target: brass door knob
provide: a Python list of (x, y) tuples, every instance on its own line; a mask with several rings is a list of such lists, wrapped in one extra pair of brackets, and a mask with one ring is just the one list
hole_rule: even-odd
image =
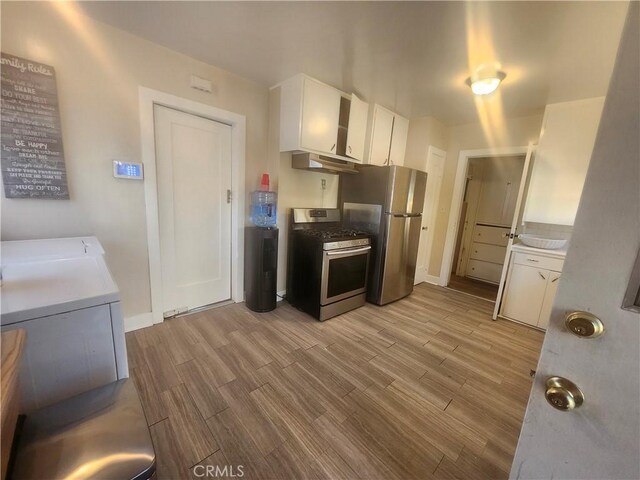
[(577, 336), (584, 338), (595, 338), (601, 335), (604, 331), (604, 326), (601, 320), (590, 312), (578, 311), (577, 312), (573, 312), (567, 315), (565, 319), (565, 325), (570, 332)]
[(562, 377), (551, 377), (546, 380), (546, 389), (545, 396), (549, 404), (555, 408), (562, 411), (569, 411), (580, 407), (584, 401), (584, 395), (582, 392), (574, 383), (567, 379)]

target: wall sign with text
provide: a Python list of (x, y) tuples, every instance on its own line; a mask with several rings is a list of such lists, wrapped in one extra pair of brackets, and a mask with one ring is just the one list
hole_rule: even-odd
[(0, 108), (1, 126), (1, 168), (6, 198), (34, 198), (69, 199), (59, 112), (55, 72), (53, 67), (1, 52), (1, 104)]

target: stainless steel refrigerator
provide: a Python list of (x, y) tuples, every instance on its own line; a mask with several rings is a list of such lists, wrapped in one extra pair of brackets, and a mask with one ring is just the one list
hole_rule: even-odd
[(413, 169), (399, 166), (365, 166), (358, 167), (358, 174), (341, 174), (340, 201), (346, 226), (367, 231), (372, 235), (373, 251), (367, 298), (369, 302), (384, 305), (409, 295), (413, 289), (421, 226), (421, 219), (426, 185), (427, 173)]

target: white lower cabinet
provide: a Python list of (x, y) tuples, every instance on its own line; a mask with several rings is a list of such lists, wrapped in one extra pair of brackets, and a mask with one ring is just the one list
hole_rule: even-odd
[[(548, 326), (551, 311), (561, 273), (536, 266), (513, 262), (517, 254), (512, 256), (501, 311), (502, 316), (544, 329)], [(546, 264), (545, 260), (552, 260), (545, 257), (537, 257), (542, 265)], [(535, 255), (528, 255), (535, 260)], [(560, 267), (563, 260), (558, 260)]]

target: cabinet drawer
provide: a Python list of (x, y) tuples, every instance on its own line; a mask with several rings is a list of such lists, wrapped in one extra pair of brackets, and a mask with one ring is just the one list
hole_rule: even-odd
[(509, 228), (501, 227), (496, 227), (480, 225), (476, 225), (474, 229), (473, 241), (475, 242), (495, 245), (502, 246), (506, 246), (508, 242), (508, 234), (510, 230)]
[(525, 265), (558, 272), (562, 271), (564, 260), (556, 258), (552, 258), (533, 254), (529, 254), (518, 252), (514, 254), (514, 264)]
[(478, 260), (468, 260), (467, 276), (478, 279), (494, 283), (498, 283), (500, 280), (502, 269), (502, 265)]
[(472, 259), (495, 263), (502, 264), (503, 265), (506, 253), (506, 247), (475, 242), (471, 246), (470, 258)]

